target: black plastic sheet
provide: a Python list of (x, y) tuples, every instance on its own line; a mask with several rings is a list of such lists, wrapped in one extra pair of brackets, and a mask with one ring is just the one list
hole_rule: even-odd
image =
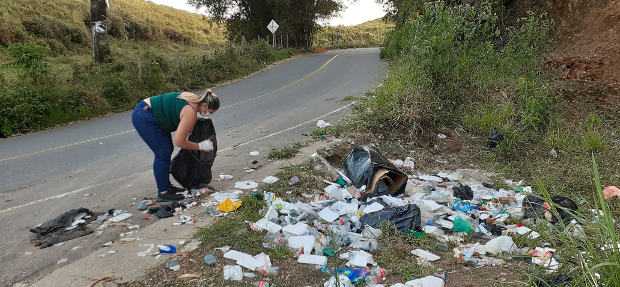
[(368, 214), (365, 214), (360, 220), (363, 226), (368, 225), (374, 228), (380, 228), (383, 223), (388, 222), (392, 223), (400, 232), (407, 232), (411, 230), (417, 230), (421, 228), (421, 213), (419, 207), (415, 203), (400, 207), (387, 207), (382, 210)]
[(344, 171), (346, 176), (352, 181), (353, 185), (359, 188), (366, 185), (366, 190), (362, 195), (362, 200), (372, 197), (387, 195), (395, 196), (404, 193), (406, 185), (408, 179), (407, 175), (398, 169), (375, 149), (368, 146), (355, 146), (346, 158), (344, 162)]

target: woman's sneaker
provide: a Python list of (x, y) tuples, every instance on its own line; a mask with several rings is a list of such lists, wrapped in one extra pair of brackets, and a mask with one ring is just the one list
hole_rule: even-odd
[(182, 193), (186, 191), (186, 189), (174, 186), (175, 185), (170, 185), (168, 188), (168, 192), (177, 193)]
[(170, 202), (183, 200), (185, 197), (181, 194), (176, 193), (168, 191), (169, 192), (162, 192), (158, 194), (158, 201), (161, 202)]

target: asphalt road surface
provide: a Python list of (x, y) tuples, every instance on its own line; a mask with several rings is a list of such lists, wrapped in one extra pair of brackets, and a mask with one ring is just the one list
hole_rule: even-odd
[[(91, 235), (74, 241), (80, 243), (79, 250), (74, 243), (40, 250), (30, 245), (28, 229), (73, 208), (84, 207), (99, 211), (115, 208), (128, 210), (136, 198), (155, 195), (155, 186), (151, 174), (152, 154), (134, 131), (130, 121), (130, 111), (27, 135), (0, 140), (0, 286), (10, 286), (23, 280), (39, 278), (57, 268), (59, 259), (67, 258), (71, 261), (87, 255), (118, 234), (104, 234), (93, 239)], [(248, 151), (259, 150), (265, 154), (270, 148), (304, 140), (302, 133), (310, 133), (318, 119), (337, 120), (352, 104), (345, 97), (362, 95), (379, 84), (386, 74), (386, 65), (379, 60), (379, 49), (334, 50), (328, 53), (299, 56), (242, 80), (218, 88), (214, 91), (221, 96), (222, 108), (212, 116), (217, 130), (220, 150), (213, 174), (232, 173), (244, 168), (248, 161)]]

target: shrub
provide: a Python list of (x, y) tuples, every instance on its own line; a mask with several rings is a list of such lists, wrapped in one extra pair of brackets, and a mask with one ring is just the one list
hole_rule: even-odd
[(501, 35), (496, 13), (497, 5), (494, 1), (483, 1), (476, 7), (465, 5), (449, 6), (440, 1), (425, 4), (421, 15), (401, 25), (388, 35), (382, 55), (393, 60), (389, 75), (383, 85), (357, 107), (353, 122), (362, 128), (376, 132), (399, 130), (410, 136), (423, 134), (441, 128), (463, 125), (479, 134), (488, 134), (492, 128), (501, 130), (510, 135), (515, 145), (534, 134), (543, 134), (553, 111), (553, 98), (545, 79), (539, 74), (540, 56), (546, 45), (549, 26), (544, 17), (532, 15), (521, 21), (519, 27), (509, 30), (508, 35)]

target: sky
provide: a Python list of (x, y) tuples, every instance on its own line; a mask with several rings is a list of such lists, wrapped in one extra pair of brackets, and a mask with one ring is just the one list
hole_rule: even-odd
[[(376, 0), (357, 0), (351, 4), (351, 0), (346, 0), (347, 8), (341, 12), (339, 16), (327, 21), (327, 25), (356, 25), (371, 20), (379, 18), (385, 15), (381, 5), (376, 3)], [(148, 1), (169, 6), (180, 9), (192, 12), (199, 12), (193, 7), (186, 4), (186, 0), (148, 0)]]

